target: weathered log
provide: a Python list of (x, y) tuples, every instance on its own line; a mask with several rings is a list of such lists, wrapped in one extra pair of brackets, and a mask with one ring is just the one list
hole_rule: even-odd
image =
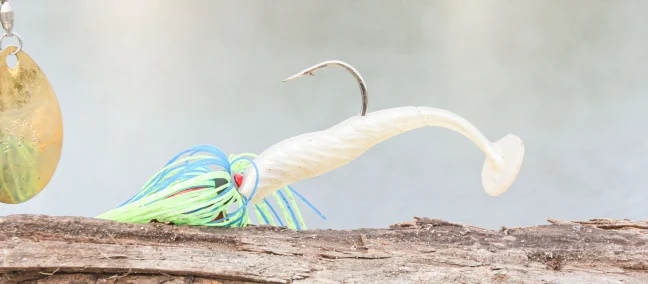
[(522, 228), (507, 228), (497, 231), (432, 219), (416, 217), (416, 221), (394, 225), (389, 229), (328, 230), (291, 231), (285, 228), (258, 226), (234, 229), (176, 226), (158, 223), (146, 224), (126, 224), (81, 217), (56, 217), (36, 215), (14, 215), (0, 218), (0, 283), (287, 283), (625, 283), (648, 283), (648, 222), (599, 219), (581, 222), (563, 222), (549, 219), (552, 224)]

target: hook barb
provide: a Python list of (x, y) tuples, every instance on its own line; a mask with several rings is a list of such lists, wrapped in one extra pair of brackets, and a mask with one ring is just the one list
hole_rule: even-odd
[(360, 88), (362, 101), (361, 110), (360, 116), (365, 116), (367, 111), (368, 103), (367, 87), (363, 79), (357, 70), (353, 67), (347, 63), (337, 60), (328, 60), (330, 61), (325, 61), (305, 69), (302, 71), (283, 80), (285, 82), (302, 77), (307, 76), (315, 76), (314, 73), (319, 70), (330, 66), (339, 67), (344, 69), (351, 73), (355, 78)]

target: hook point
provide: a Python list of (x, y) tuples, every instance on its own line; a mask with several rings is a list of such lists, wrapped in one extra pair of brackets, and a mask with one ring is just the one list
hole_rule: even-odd
[(307, 76), (315, 76), (312, 71), (308, 72), (304, 72), (298, 73), (287, 78), (282, 81), (285, 82), (302, 77)]

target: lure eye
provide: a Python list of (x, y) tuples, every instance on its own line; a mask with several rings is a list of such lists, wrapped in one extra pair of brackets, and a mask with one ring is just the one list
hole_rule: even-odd
[(243, 179), (243, 175), (239, 173), (235, 173), (237, 174), (234, 174), (234, 180), (237, 187), (237, 188), (241, 186)]

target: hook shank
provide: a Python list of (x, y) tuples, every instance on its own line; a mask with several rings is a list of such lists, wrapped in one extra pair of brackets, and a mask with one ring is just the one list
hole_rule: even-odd
[(359, 73), (355, 68), (348, 64), (344, 62), (336, 60), (330, 60), (317, 64), (306, 69), (283, 80), (284, 82), (305, 76), (314, 76), (314, 73), (319, 70), (330, 66), (339, 67), (344, 69), (350, 72), (355, 78), (360, 88), (362, 100), (362, 103), (360, 116), (365, 116), (367, 111), (368, 103), (368, 98), (366, 85), (363, 79)]

